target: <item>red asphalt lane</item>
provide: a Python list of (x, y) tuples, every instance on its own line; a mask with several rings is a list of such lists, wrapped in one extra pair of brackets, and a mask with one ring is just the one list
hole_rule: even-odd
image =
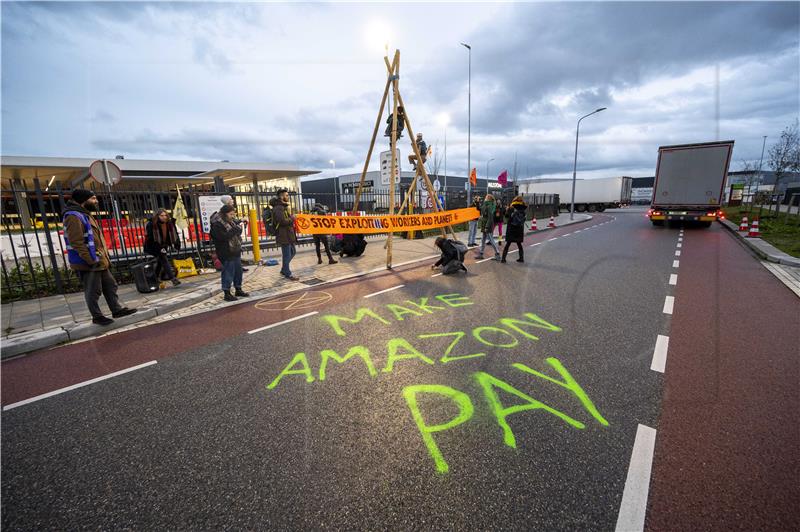
[(686, 229), (680, 260), (670, 334), (661, 417), (658, 426), (646, 528), (651, 531), (672, 530), (800, 530), (800, 300), (721, 227), (710, 230)]
[[(314, 311), (330, 311), (338, 305), (383, 289), (424, 279), (431, 279), (430, 261), (410, 265), (330, 284), (306, 287), (291, 293), (299, 296), (302, 292), (325, 291), (334, 297), (327, 303), (313, 308), (265, 311), (254, 308), (255, 303), (286, 297), (285, 294), (151, 325), (90, 340), (34, 352), (2, 363), (2, 406), (11, 404), (154, 360), (159, 360), (256, 329)], [(610, 216), (595, 213), (593, 219), (587, 222), (534, 233), (526, 237), (525, 245), (555, 237), (610, 220)], [(471, 250), (467, 255), (466, 267), (474, 263), (474, 254)], [(508, 251), (516, 249), (515, 244)], [(380, 246), (378, 252), (384, 252)]]

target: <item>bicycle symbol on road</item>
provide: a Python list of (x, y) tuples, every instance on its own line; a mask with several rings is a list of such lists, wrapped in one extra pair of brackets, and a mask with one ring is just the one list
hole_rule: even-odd
[(295, 309), (303, 309), (312, 308), (324, 304), (332, 299), (332, 295), (326, 292), (320, 291), (308, 291), (300, 294), (291, 294), (260, 302), (254, 305), (260, 310), (272, 310), (279, 311)]

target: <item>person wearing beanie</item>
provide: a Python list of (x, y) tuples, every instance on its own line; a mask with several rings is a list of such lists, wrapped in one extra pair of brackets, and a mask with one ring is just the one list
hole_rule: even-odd
[[(215, 245), (218, 258), (222, 263), (221, 281), (225, 301), (235, 301), (240, 297), (246, 297), (250, 295), (242, 290), (243, 279), (241, 259), (242, 243), (242, 227), (234, 221), (236, 212), (233, 206), (226, 204), (218, 211), (219, 215), (211, 224), (211, 235)], [(232, 285), (235, 289), (235, 294), (230, 292)]]
[(99, 306), (99, 299), (102, 294), (115, 319), (135, 313), (137, 309), (131, 309), (121, 305), (117, 295), (117, 284), (110, 270), (110, 259), (101, 227), (90, 212), (98, 210), (98, 200), (93, 191), (83, 189), (74, 189), (63, 214), (64, 237), (66, 244), (70, 268), (77, 272), (84, 290), (85, 301), (95, 324), (110, 325), (114, 320), (105, 316)]

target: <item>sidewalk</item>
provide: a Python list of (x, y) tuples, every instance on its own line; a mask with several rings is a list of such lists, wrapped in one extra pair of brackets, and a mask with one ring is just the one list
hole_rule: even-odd
[[(140, 309), (136, 314), (115, 320), (112, 325), (104, 327), (92, 323), (82, 293), (78, 293), (10, 303), (2, 305), (2, 359), (66, 342), (103, 335), (112, 331), (117, 332), (227, 306), (323, 284), (385, 270), (386, 266), (385, 237), (368, 239), (367, 251), (360, 257), (339, 259), (339, 264), (329, 265), (323, 251), (323, 264), (318, 265), (314, 246), (300, 247), (291, 264), (293, 273), (300, 278), (299, 282), (290, 281), (280, 275), (280, 250), (272, 250), (262, 254), (262, 259), (276, 258), (279, 262), (277, 266), (250, 265), (244, 275), (243, 287), (252, 297), (229, 303), (222, 301), (220, 287), (220, 274), (215, 272), (182, 279), (181, 286), (167, 288), (151, 294), (139, 294), (133, 284), (120, 286), (118, 292), (121, 302), (128, 307)], [(393, 240), (393, 268), (410, 263), (437, 258), (439, 254), (434, 245), (434, 237), (417, 240), (407, 240), (396, 236)], [(556, 225), (561, 226), (590, 220), (591, 216), (578, 213), (572, 223), (567, 212), (556, 218)], [(547, 220), (539, 220), (539, 227), (546, 231)], [(457, 233), (460, 240), (466, 242), (467, 233)], [(101, 309), (106, 307), (101, 297)]]

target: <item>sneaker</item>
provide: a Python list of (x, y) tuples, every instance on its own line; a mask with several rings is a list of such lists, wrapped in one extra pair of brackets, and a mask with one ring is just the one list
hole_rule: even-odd
[(329, 260), (329, 264), (337, 264), (338, 262), (338, 261), (332, 258)]
[(95, 324), (101, 325), (102, 326), (106, 326), (111, 324), (115, 321), (113, 319), (103, 316), (98, 317), (92, 318), (92, 322)]
[(239, 300), (229, 291), (231, 290), (228, 290), (224, 291), (224, 300), (227, 301), (235, 301)]
[(495, 255), (493, 258), (493, 260), (497, 261), (501, 261), (501, 259), (499, 255)]
[(318, 258), (318, 265), (324, 264), (323, 263), (323, 262), (321, 258)]
[(242, 267), (242, 271), (244, 272), (248, 272), (249, 270), (248, 268), (244, 267)]
[(522, 258), (520, 258), (515, 261), (517, 262), (524, 262), (524, 259)]
[(131, 315), (137, 312), (137, 309), (133, 309), (125, 307), (123, 307), (123, 308), (117, 311), (112, 313), (113, 318), (118, 318), (126, 316)]
[(292, 281), (298, 281), (300, 280), (299, 277), (292, 275), (290, 276), (289, 276), (286, 278)]
[(504, 258), (499, 262), (503, 263), (507, 263), (506, 259)]
[(181, 281), (176, 278), (175, 278), (171, 280), (173, 286), (177, 286), (181, 284)]
[(479, 253), (475, 255), (475, 258), (479, 260), (484, 258), (484, 255), (481, 253)]
[(240, 288), (236, 288), (235, 293), (235, 297), (249, 297), (249, 293), (248, 293), (244, 291)]

